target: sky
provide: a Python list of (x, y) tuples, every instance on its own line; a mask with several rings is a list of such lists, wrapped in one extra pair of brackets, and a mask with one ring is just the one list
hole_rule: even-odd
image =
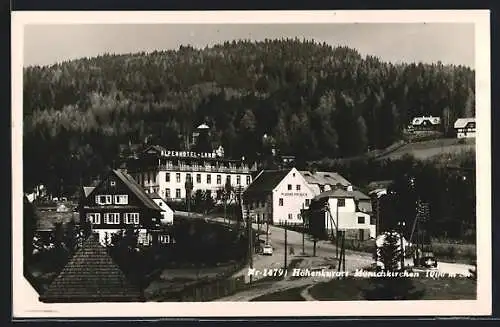
[(189, 45), (200, 48), (222, 42), (241, 39), (260, 40), (267, 38), (297, 37), (315, 40), (319, 42), (325, 42), (333, 46), (344, 45), (357, 49), (362, 55), (375, 55), (385, 61), (398, 62), (424, 62), (428, 63), (440, 61), (444, 64), (464, 65), (474, 68), (474, 23), (363, 23), (311, 24), (185, 24), (101, 24), (41, 25), (26, 25), (24, 37), (24, 66), (39, 65), (50, 65), (64, 60), (95, 56), (105, 53), (113, 53), (117, 54), (159, 50), (178, 49), (180, 45)]

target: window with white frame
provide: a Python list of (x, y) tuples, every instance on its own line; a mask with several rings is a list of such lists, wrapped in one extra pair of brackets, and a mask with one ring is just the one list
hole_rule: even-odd
[(171, 190), (167, 188), (166, 190), (165, 188), (165, 196), (166, 198), (170, 198), (171, 196)]
[(301, 190), (301, 185), (297, 184), (296, 186), (296, 190), (299, 191)]
[(251, 179), (251, 177), (250, 176), (246, 176), (246, 184), (249, 185), (250, 185)]
[(120, 222), (120, 214), (118, 213), (105, 213), (104, 216), (104, 223), (109, 224), (119, 224)]
[(206, 178), (207, 184), (211, 184), (211, 174), (207, 174)]
[(125, 223), (128, 224), (135, 224), (135, 225), (139, 224), (139, 213), (126, 213), (125, 216)]
[(124, 205), (128, 204), (128, 195), (115, 195), (114, 198), (115, 196), (114, 202), (115, 204)]
[(87, 221), (91, 223), (92, 224), (100, 224), (100, 213), (87, 213)]
[(289, 213), (288, 215), (288, 219), (291, 220), (293, 219), (293, 214)]
[(97, 195), (96, 198), (96, 203), (99, 205), (107, 205), (112, 204), (112, 196), (110, 195)]
[(240, 185), (241, 183), (241, 176), (237, 175), (237, 185)]
[(176, 198), (181, 198), (181, 189), (176, 189)]
[(181, 182), (181, 174), (180, 173), (176, 173), (176, 182), (179, 183)]
[(279, 206), (283, 206), (283, 198), (279, 198)]
[(365, 224), (365, 217), (363, 216), (358, 216), (358, 224)]

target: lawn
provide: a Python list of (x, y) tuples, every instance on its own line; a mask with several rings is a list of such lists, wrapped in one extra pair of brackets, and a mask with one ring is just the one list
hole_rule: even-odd
[(456, 153), (469, 150), (475, 150), (475, 144), (474, 139), (462, 140), (451, 138), (448, 139), (439, 139), (427, 141), (417, 142), (407, 144), (384, 156), (379, 157), (378, 159), (396, 159), (408, 154), (412, 155), (418, 159), (427, 159), (439, 155), (449, 153)]
[[(419, 300), (472, 300), (476, 299), (476, 281), (466, 278), (430, 278), (420, 277), (412, 279), (416, 290), (424, 290), (424, 296)], [(341, 280), (332, 280), (328, 282), (315, 285), (309, 291), (311, 296), (320, 301), (348, 301), (365, 300), (363, 296), (363, 290), (369, 288), (372, 282), (369, 278), (349, 278)]]
[(282, 291), (266, 294), (253, 299), (249, 302), (268, 301), (306, 301), (300, 294), (304, 288), (305, 287), (296, 287), (298, 288), (293, 288)]

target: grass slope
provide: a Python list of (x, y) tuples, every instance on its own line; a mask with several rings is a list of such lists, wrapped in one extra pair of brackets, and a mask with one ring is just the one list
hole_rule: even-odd
[(426, 141), (410, 143), (405, 145), (386, 155), (376, 158), (379, 160), (390, 159), (392, 160), (400, 158), (406, 155), (411, 155), (417, 159), (424, 160), (440, 155), (450, 153), (458, 153), (475, 149), (475, 139), (464, 139), (462, 140), (454, 138), (446, 138), (444, 139), (438, 139)]

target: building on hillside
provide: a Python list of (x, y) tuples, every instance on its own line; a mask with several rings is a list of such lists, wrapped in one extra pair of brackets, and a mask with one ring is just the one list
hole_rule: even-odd
[(300, 171), (300, 172), (307, 182), (309, 186), (313, 191), (316, 196), (323, 192), (338, 188), (343, 189), (348, 191), (352, 191), (353, 187), (351, 183), (339, 174), (334, 172), (322, 172)]
[(90, 222), (93, 231), (99, 235), (99, 240), (104, 244), (110, 240), (112, 234), (119, 232), (131, 227), (139, 231), (139, 244), (146, 246), (157, 242), (159, 232), (158, 227), (160, 226), (162, 209), (151, 199), (129, 174), (120, 170), (110, 170), (95, 188), (84, 188), (84, 195), (79, 206), (80, 216), (80, 222)]
[(363, 212), (359, 209), (354, 192), (350, 192), (340, 189), (329, 190), (314, 197), (311, 202), (310, 207), (310, 229), (325, 235), (333, 235), (337, 229), (340, 231), (346, 231), (346, 237), (362, 240), (376, 237), (376, 223), (369, 213)]
[(310, 201), (314, 196), (313, 192), (309, 187), (306, 181), (296, 168), (280, 170), (265, 170), (260, 173), (249, 187), (245, 191), (243, 195), (243, 216), (246, 217), (248, 213), (253, 221), (268, 222), (271, 224), (281, 224), (285, 223), (294, 224), (302, 224), (301, 209), (307, 209)]
[(164, 225), (172, 225), (173, 223), (174, 210), (170, 208), (163, 198), (161, 198), (158, 194), (154, 192), (155, 193), (150, 193), (148, 194), (151, 199), (162, 209), (161, 214), (161, 224)]
[(418, 117), (414, 117), (411, 122), (407, 129), (410, 131), (437, 131), (440, 129), (441, 125), (441, 119), (440, 117), (430, 116), (420, 116)]
[(83, 244), (83, 245), (74, 255), (59, 274), (39, 298), (41, 302), (50, 303), (117, 302), (144, 302), (144, 297), (141, 289), (130, 283), (122, 271), (109, 255), (106, 248), (100, 243), (98, 235), (91, 235)]
[(454, 124), (454, 128), (456, 131), (457, 138), (475, 138), (476, 132), (476, 125), (475, 118), (460, 118), (456, 120)]
[(179, 201), (186, 198), (185, 182), (191, 179), (193, 188), (193, 195), (197, 190), (210, 191), (215, 199), (218, 190), (222, 189), (227, 182), (235, 188), (241, 187), (245, 189), (252, 181), (252, 174), (256, 169), (256, 165), (242, 160), (231, 160), (223, 157), (223, 153), (215, 151), (211, 153), (199, 153), (187, 151), (178, 151), (168, 150), (160, 146), (150, 146), (137, 156), (137, 159), (129, 160), (127, 170), (142, 187), (149, 193), (157, 192), (166, 201)]

